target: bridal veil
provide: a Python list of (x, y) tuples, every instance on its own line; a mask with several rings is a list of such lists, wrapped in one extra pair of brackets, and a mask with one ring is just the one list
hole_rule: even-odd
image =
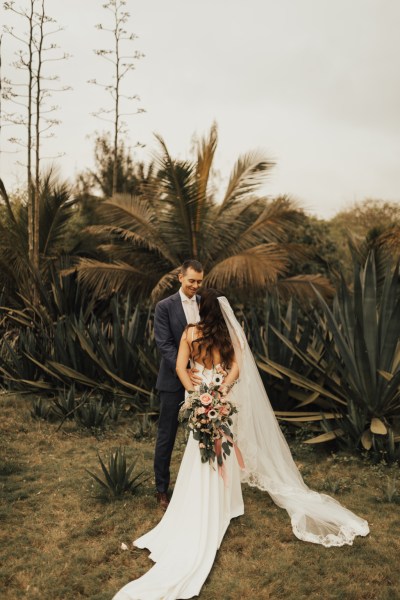
[(328, 495), (318, 493), (309, 489), (304, 482), (294, 461), (287, 443), (281, 431), (271, 406), (245, 335), (226, 297), (218, 297), (219, 302), (234, 348), (240, 370), (239, 381), (231, 391), (232, 399), (238, 407), (236, 441), (243, 455), (245, 466), (241, 477), (242, 481), (269, 493), (274, 502), (288, 512), (295, 536), (301, 540), (319, 544), (327, 547), (351, 544), (356, 535), (365, 536), (369, 533), (368, 522), (357, 516)]

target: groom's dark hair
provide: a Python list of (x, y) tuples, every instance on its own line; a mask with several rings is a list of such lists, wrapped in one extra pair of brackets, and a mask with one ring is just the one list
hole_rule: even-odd
[(191, 268), (195, 271), (199, 273), (203, 273), (204, 269), (201, 263), (198, 261), (194, 259), (187, 259), (189, 260), (185, 260), (181, 266), (180, 272), (184, 275), (185, 275), (188, 269)]

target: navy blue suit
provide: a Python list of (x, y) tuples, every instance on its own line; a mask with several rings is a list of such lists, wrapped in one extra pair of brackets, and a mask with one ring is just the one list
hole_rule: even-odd
[(160, 411), (154, 461), (155, 478), (157, 491), (162, 492), (167, 492), (170, 479), (170, 462), (178, 425), (178, 414), (180, 406), (184, 399), (184, 389), (176, 373), (176, 363), (178, 350), (181, 338), (187, 322), (179, 292), (178, 292), (158, 302), (155, 311), (154, 329), (157, 346), (161, 355), (161, 362), (156, 385), (160, 398)]

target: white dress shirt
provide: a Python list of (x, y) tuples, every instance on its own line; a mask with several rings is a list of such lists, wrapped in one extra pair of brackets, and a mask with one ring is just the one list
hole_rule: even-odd
[(181, 299), (184, 312), (186, 317), (187, 323), (195, 323), (199, 322), (200, 318), (198, 306), (195, 294), (192, 298), (188, 298), (183, 292), (180, 287), (179, 292)]

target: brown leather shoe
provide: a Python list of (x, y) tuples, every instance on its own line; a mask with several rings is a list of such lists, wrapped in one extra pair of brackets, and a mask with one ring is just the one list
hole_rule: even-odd
[(168, 507), (169, 503), (169, 500), (167, 494), (163, 492), (156, 492), (156, 498), (157, 502), (161, 509), (165, 511)]

